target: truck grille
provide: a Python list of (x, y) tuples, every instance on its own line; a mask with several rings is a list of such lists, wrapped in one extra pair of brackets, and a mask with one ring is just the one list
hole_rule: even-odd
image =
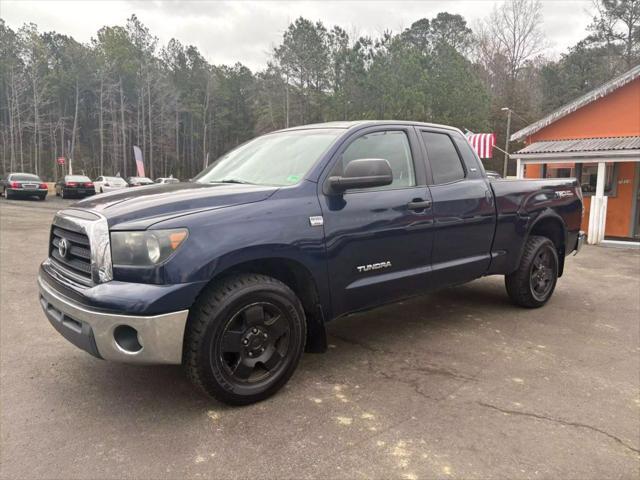
[(92, 285), (91, 268), (91, 258), (90, 241), (86, 234), (62, 228), (54, 225), (51, 232), (51, 238), (49, 255), (54, 266), (64, 275), (77, 282), (87, 285)]

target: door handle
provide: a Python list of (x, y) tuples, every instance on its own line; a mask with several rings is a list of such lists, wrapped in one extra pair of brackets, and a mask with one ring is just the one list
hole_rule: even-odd
[(414, 200), (408, 203), (407, 205), (410, 210), (423, 210), (428, 209), (430, 208), (432, 204), (431, 200), (414, 199)]

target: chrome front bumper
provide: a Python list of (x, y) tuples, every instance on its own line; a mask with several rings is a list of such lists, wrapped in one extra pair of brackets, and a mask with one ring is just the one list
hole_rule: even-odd
[(187, 310), (152, 316), (135, 316), (102, 312), (89, 309), (55, 291), (39, 274), (38, 280), (41, 306), (54, 328), (73, 344), (98, 357), (108, 360), (130, 363), (149, 364), (180, 364), (182, 360), (183, 339), (188, 312)]

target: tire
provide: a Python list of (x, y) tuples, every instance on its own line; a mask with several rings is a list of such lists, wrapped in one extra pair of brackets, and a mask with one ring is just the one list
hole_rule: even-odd
[(5, 198), (8, 200), (12, 198), (13, 196), (11, 190), (5, 190)]
[(536, 236), (530, 236), (526, 242), (520, 264), (516, 271), (505, 276), (505, 284), (508, 295), (514, 304), (527, 308), (538, 308), (546, 304), (554, 292), (558, 276), (559, 261), (557, 251), (552, 241), (546, 237)]
[(101, 194), (104, 193), (103, 189), (101, 186), (100, 191)]
[(65, 199), (64, 189), (61, 189), (60, 196), (63, 199)]
[(38, 197), (40, 201), (44, 201), (46, 198), (46, 194), (44, 195), (39, 195)]
[(190, 310), (185, 335), (183, 354), (183, 365), (190, 380), (207, 394), (224, 403), (231, 405), (246, 405), (266, 399), (277, 392), (288, 380), (296, 369), (305, 346), (306, 332), (306, 321), (301, 303), (292, 290), (280, 281), (264, 275), (254, 274), (239, 274), (207, 287)]

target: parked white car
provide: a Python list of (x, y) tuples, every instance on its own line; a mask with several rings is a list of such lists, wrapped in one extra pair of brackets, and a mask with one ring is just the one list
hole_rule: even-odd
[(127, 182), (122, 178), (118, 176), (101, 176), (93, 181), (96, 193), (103, 193), (120, 189), (125, 188), (128, 186)]
[(160, 184), (167, 184), (178, 183), (180, 182), (179, 179), (171, 177), (160, 177), (162, 178), (157, 178), (155, 181), (155, 183)]

